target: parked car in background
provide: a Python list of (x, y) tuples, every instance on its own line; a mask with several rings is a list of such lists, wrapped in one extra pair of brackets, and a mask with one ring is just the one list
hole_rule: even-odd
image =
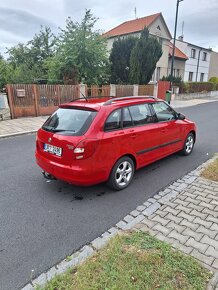
[(184, 155), (188, 155), (192, 152), (196, 138), (196, 128), (195, 123), (187, 119), (181, 114), (176, 112), (166, 103), (162, 100), (152, 97), (97, 98), (79, 99), (66, 104), (60, 105), (59, 109), (51, 116), (47, 120), (37, 134), (36, 145), (36, 162), (43, 171), (45, 177), (59, 179), (75, 185), (84, 186), (88, 186), (103, 182), (107, 182), (110, 187), (116, 190), (121, 190), (127, 187), (131, 182), (136, 170), (158, 160), (176, 152), (180, 152)]

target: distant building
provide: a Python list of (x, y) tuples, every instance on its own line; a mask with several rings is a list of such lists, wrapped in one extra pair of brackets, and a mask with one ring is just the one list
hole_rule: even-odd
[(208, 76), (209, 80), (211, 77), (218, 77), (218, 53), (213, 51), (211, 53), (210, 63), (209, 72), (209, 78)]
[(112, 49), (113, 42), (119, 38), (123, 37), (132, 36), (140, 37), (141, 32), (146, 26), (149, 30), (150, 34), (157, 37), (162, 46), (163, 54), (157, 64), (153, 77), (153, 81), (157, 81), (164, 76), (168, 76), (169, 51), (170, 41), (172, 37), (164, 19), (161, 12), (156, 14), (124, 22), (116, 27), (103, 34), (103, 36), (107, 38), (108, 45), (108, 50)]
[(178, 47), (188, 58), (185, 64), (184, 81), (191, 82), (204, 82), (208, 81), (209, 77), (209, 73), (211, 57), (212, 50), (211, 49), (207, 49), (184, 41), (182, 37), (180, 37), (176, 42), (176, 47)]
[[(174, 58), (174, 63), (173, 76), (177, 77), (181, 77), (182, 81), (183, 79), (184, 81), (185, 69), (186, 62), (188, 59), (187, 55), (182, 52), (178, 47), (175, 47)], [(171, 44), (169, 50), (169, 56), (168, 71), (168, 75), (172, 74), (171, 73), (172, 56), (173, 54), (173, 44)]]

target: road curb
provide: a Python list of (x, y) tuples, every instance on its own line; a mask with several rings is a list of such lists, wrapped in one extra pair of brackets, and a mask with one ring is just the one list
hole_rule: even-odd
[[(56, 276), (63, 273), (69, 269), (78, 265), (85, 261), (89, 257), (96, 253), (108, 243), (111, 238), (124, 231), (136, 228), (136, 225), (140, 223), (143, 219), (154, 214), (162, 205), (167, 205), (170, 201), (183, 192), (193, 183), (198, 179), (202, 170), (217, 158), (217, 154), (211, 159), (210, 159), (198, 167), (194, 170), (169, 185), (144, 202), (143, 204), (138, 206), (135, 210), (132, 211), (114, 226), (100, 236), (95, 239), (88, 244), (84, 246), (79, 250), (57, 264), (51, 268), (46, 272), (43, 273), (26, 285), (20, 290), (34, 290), (38, 286), (42, 287), (48, 282)], [(213, 277), (210, 281), (208, 285), (208, 289), (214, 289), (218, 281), (218, 273), (211, 267), (202, 263), (200, 260), (198, 261), (214, 273)]]
[(2, 139), (12, 137), (20, 136), (30, 134), (36, 133), (38, 130), (31, 130), (29, 131), (25, 131), (21, 132), (13, 133), (8, 134), (0, 135), (0, 139)]

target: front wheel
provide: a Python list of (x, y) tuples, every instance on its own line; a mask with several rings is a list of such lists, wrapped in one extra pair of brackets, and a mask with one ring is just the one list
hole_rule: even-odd
[(184, 146), (181, 152), (183, 156), (184, 155), (186, 156), (190, 155), (193, 150), (194, 146), (194, 135), (193, 133), (189, 133), (185, 141)]
[(111, 172), (108, 182), (108, 186), (118, 191), (119, 190), (121, 190), (127, 187), (131, 182), (134, 175), (135, 168), (133, 160), (127, 156), (123, 156), (125, 157), (120, 158), (115, 164)]

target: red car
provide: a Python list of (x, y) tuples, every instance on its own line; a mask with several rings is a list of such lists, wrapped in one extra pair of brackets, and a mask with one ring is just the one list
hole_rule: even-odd
[(84, 186), (88, 186), (103, 182), (107, 182), (109, 186), (116, 190), (120, 190), (126, 188), (130, 183), (136, 170), (162, 158), (179, 151), (186, 155), (191, 154), (196, 138), (196, 128), (195, 123), (185, 118), (185, 116), (175, 111), (164, 101), (153, 97), (133, 97), (109, 98), (98, 98), (78, 99), (66, 104), (60, 105), (58, 110), (51, 116), (47, 120), (37, 134), (36, 147), (36, 161), (43, 171), (45, 177), (59, 179), (75, 185)]

